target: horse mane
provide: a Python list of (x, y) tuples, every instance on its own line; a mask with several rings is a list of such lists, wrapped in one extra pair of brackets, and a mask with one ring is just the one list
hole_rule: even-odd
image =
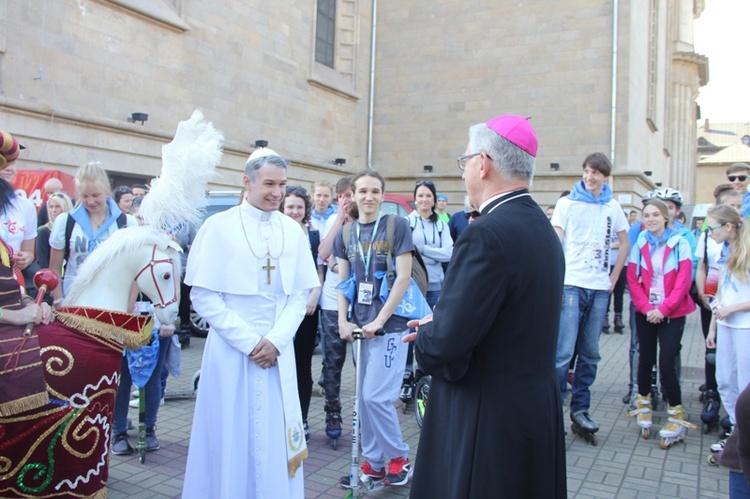
[(76, 300), (83, 290), (90, 286), (95, 277), (105, 268), (121, 256), (133, 255), (143, 247), (155, 245), (158, 249), (165, 252), (173, 261), (174, 275), (177, 280), (181, 274), (181, 260), (177, 250), (168, 244), (172, 241), (171, 237), (148, 226), (135, 226), (118, 230), (92, 251), (78, 270), (78, 272), (64, 301), (64, 306), (74, 305)]

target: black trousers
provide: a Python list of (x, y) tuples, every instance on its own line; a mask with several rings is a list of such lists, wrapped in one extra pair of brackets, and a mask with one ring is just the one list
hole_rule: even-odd
[[(716, 378), (716, 369), (715, 360), (713, 363), (709, 362), (707, 358), (709, 354), (714, 354), (714, 359), (715, 357), (716, 349), (710, 349), (706, 348), (706, 358), (704, 362), (705, 380), (706, 388), (717, 391), (718, 389)], [(712, 314), (711, 310), (707, 309), (702, 306), (698, 307), (701, 317), (702, 334), (703, 332), (704, 340), (708, 335)]]
[(296, 333), (293, 344), (295, 353), (297, 382), (303, 422), (307, 420), (308, 413), (312, 392), (313, 383), (311, 366), (318, 326), (318, 315), (317, 310), (314, 314), (305, 316)]
[(666, 319), (661, 323), (655, 324), (648, 322), (643, 314), (636, 312), (636, 329), (639, 342), (638, 385), (638, 394), (645, 396), (651, 392), (651, 371), (656, 362), (657, 348), (658, 342), (659, 352), (658, 362), (660, 377), (670, 406), (681, 405), (681, 391), (677, 374), (675, 362), (681, 347), (681, 341), (685, 324), (685, 317)]

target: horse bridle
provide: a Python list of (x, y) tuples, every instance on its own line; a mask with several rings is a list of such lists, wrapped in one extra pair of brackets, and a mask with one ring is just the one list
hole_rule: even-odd
[(150, 262), (145, 265), (137, 274), (134, 280), (137, 280), (144, 271), (150, 270), (152, 280), (159, 296), (159, 303), (155, 303), (152, 305), (156, 308), (164, 308), (178, 301), (178, 296), (176, 290), (173, 299), (167, 302), (164, 302), (164, 297), (160, 288), (156, 277), (154, 268), (157, 263), (166, 263), (173, 264), (173, 258), (167, 258), (159, 260), (156, 260), (156, 254), (157, 248), (154, 244)]

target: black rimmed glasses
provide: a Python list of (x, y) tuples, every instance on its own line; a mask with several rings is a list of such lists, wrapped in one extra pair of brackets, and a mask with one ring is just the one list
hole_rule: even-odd
[(717, 225), (709, 226), (707, 228), (709, 232), (712, 232), (717, 229), (721, 228), (724, 224), (715, 224)]
[(730, 175), (726, 178), (728, 178), (729, 182), (734, 182), (737, 180), (741, 181), (739, 182), (743, 182), (749, 177), (746, 175)]
[(491, 160), (492, 158), (488, 155), (487, 154), (482, 152), (477, 152), (479, 153), (475, 153), (458, 157), (457, 162), (459, 170), (464, 171), (467, 161), (472, 158), (479, 155), (484, 154)]

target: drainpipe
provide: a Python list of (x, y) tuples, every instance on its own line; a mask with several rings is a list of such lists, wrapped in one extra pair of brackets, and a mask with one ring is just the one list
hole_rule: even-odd
[(613, 23), (612, 46), (612, 76), (611, 99), (611, 135), (610, 142), (611, 146), (610, 153), (610, 160), (613, 166), (615, 163), (616, 125), (616, 112), (617, 90), (617, 58), (618, 36), (618, 0), (613, 0)]
[(377, 17), (377, 0), (373, 0), (372, 22), (371, 33), (371, 66), (370, 75), (369, 98), (368, 125), (367, 154), (367, 168), (373, 170), (372, 161), (373, 131), (374, 105), (374, 90), (375, 74), (376, 52), (376, 39)]

